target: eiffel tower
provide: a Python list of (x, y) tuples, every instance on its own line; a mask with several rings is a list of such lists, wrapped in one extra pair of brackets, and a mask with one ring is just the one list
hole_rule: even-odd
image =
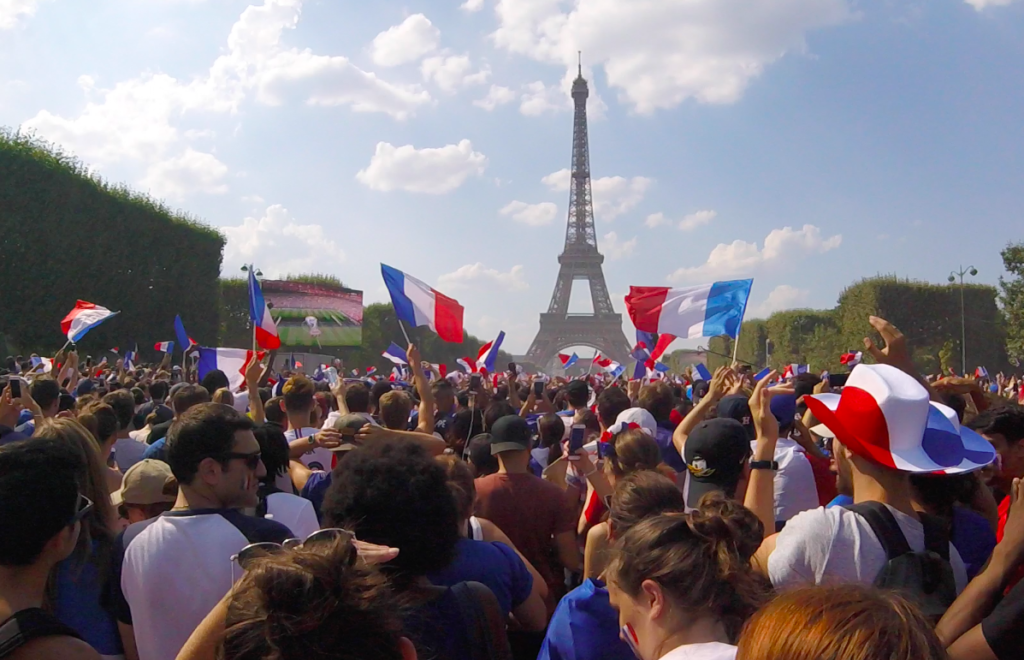
[[(623, 333), (621, 315), (614, 312), (602, 268), (604, 257), (598, 250), (595, 228), (592, 195), (586, 106), (589, 90), (580, 65), (579, 72), (571, 91), (575, 106), (571, 178), (567, 229), (564, 249), (559, 258), (560, 268), (548, 311), (540, 315), (540, 329), (526, 355), (527, 360), (540, 367), (554, 361), (559, 350), (574, 345), (590, 346), (623, 365), (631, 348)], [(569, 314), (568, 309), (574, 280), (585, 280), (589, 282), (593, 308), (593, 314)]]

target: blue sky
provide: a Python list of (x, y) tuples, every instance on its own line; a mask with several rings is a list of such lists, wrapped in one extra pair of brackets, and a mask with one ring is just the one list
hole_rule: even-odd
[(629, 285), (691, 284), (740, 277), (755, 278), (750, 316), (793, 307), (832, 307), (845, 285), (881, 272), (941, 283), (958, 264), (978, 266), (980, 282), (995, 283), (1002, 271), (998, 252), (1007, 241), (1023, 239), (1024, 118), (1024, 1), (996, 0), (459, 0), (368, 3), (336, 0), (0, 0), (0, 125), (30, 129), (74, 152), (103, 176), (147, 191), (225, 230), (225, 275), (252, 260), (269, 276), (310, 271), (333, 273), (375, 302), (385, 298), (378, 262), (405, 270), (464, 303), (468, 331), (485, 338), (505, 329), (510, 351), (525, 352), (550, 299), (564, 237), (572, 123), (568, 86), (580, 49), (591, 86), (590, 133), (598, 233), (609, 289), (618, 308)]

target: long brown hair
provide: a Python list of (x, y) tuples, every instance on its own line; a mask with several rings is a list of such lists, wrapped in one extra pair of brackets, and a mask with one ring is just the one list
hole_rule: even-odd
[(353, 550), (348, 539), (340, 538), (334, 542), (317, 544), (310, 548), (299, 548), (253, 560), (233, 592), (226, 619), (222, 656), (224, 660), (254, 660), (268, 658), (282, 660), (329, 659), (400, 660), (399, 639), (402, 629), (399, 612), (385, 578), (376, 570), (351, 561)]
[(759, 544), (764, 533), (757, 533), (754, 538), (743, 538), (752, 530), (761, 530), (753, 513), (740, 506), (726, 508), (716, 501), (702, 501), (700, 509), (690, 514), (678, 512), (660, 514), (637, 523), (616, 542), (606, 576), (622, 591), (634, 598), (638, 595), (645, 580), (654, 580), (667, 593), (673, 606), (700, 615), (710, 615), (721, 622), (730, 640), (735, 640), (746, 620), (771, 597), (771, 584), (750, 567), (750, 556)]
[(650, 470), (643, 470), (629, 475), (617, 482), (610, 500), (608, 523), (612, 534), (619, 538), (646, 518), (659, 513), (685, 511), (685, 501), (682, 493), (673, 481), (658, 472)]
[(92, 511), (83, 519), (79, 539), (73, 556), (78, 563), (88, 559), (101, 569), (105, 567), (116, 535), (113, 528), (115, 517), (106, 480), (106, 469), (102, 462), (100, 444), (85, 427), (74, 419), (45, 419), (33, 436), (65, 442), (80, 452), (84, 468), (77, 478), (80, 491), (93, 502)]
[(736, 660), (874, 660), (884, 658), (915, 660), (946, 660), (947, 654), (926, 618), (910, 603), (894, 592), (882, 591), (864, 585), (844, 584), (839, 585), (803, 588), (786, 592), (754, 615), (744, 628), (739, 639)]
[(453, 455), (439, 455), (435, 460), (445, 468), (449, 489), (454, 497), (461, 521), (467, 520), (473, 512), (476, 496), (474, 476), (471, 468), (461, 459)]
[(643, 470), (657, 470), (661, 461), (661, 452), (654, 438), (639, 429), (629, 429), (611, 438), (612, 452), (605, 460), (605, 473), (618, 478)]

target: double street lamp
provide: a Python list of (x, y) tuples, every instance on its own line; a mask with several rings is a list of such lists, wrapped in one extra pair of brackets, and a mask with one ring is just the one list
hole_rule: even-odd
[(948, 278), (948, 283), (954, 284), (959, 277), (960, 291), (961, 313), (961, 338), (962, 360), (962, 375), (967, 376), (966, 345), (966, 330), (964, 294), (964, 275), (976, 276), (978, 272), (976, 268), (972, 266), (965, 269), (961, 266), (959, 271), (952, 271)]

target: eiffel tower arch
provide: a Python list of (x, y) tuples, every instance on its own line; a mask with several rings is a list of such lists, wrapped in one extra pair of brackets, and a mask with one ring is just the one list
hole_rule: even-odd
[[(538, 366), (552, 363), (560, 349), (575, 345), (590, 346), (622, 364), (626, 363), (630, 346), (622, 330), (622, 319), (612, 306), (602, 267), (604, 259), (597, 246), (592, 195), (586, 103), (590, 90), (581, 69), (571, 89), (575, 106), (571, 179), (567, 228), (564, 248), (559, 258), (560, 268), (548, 311), (540, 315), (540, 329), (526, 355), (527, 360)], [(570, 314), (568, 310), (574, 280), (588, 280), (593, 307), (592, 314)]]

